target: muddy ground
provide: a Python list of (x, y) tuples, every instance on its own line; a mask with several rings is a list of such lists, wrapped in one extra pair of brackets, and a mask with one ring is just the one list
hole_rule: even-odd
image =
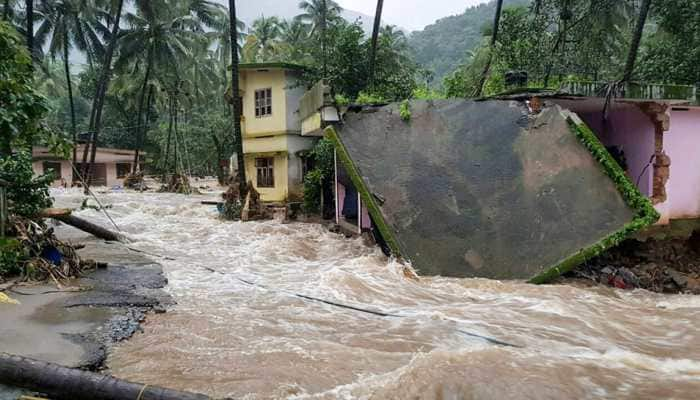
[[(72, 228), (62, 227), (58, 232), (59, 239), (83, 243), (87, 246), (79, 251), (80, 257), (108, 263), (107, 268), (98, 269), (59, 288), (54, 284), (19, 284), (5, 292), (21, 305), (0, 304), (2, 319), (0, 326), (0, 351), (59, 364), (93, 371), (103, 369), (110, 345), (129, 338), (140, 329), (140, 325), (148, 312), (163, 312), (173, 301), (162, 289), (168, 284), (161, 267), (141, 254), (130, 252), (122, 244), (101, 242), (74, 231)], [(6, 398), (16, 398), (14, 391), (0, 387), (0, 400)]]
[(695, 233), (686, 239), (661, 239), (651, 238), (644, 240), (631, 239), (593, 259), (558, 280), (559, 284), (574, 280), (605, 285), (623, 289), (644, 289), (659, 293), (681, 294), (691, 294), (700, 295), (700, 233)]

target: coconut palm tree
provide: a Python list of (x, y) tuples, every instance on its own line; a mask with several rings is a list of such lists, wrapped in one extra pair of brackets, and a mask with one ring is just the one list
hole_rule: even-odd
[[(213, 31), (207, 33), (217, 45), (216, 50), (216, 55), (219, 61), (220, 66), (223, 79), (224, 87), (228, 86), (228, 68), (231, 58), (231, 49), (232, 47), (230, 41), (230, 21), (228, 13), (224, 13), (215, 23), (212, 27)], [(237, 23), (238, 40), (236, 46), (240, 49), (240, 44), (245, 38), (245, 25), (242, 21), (238, 20)]]
[(301, 63), (305, 56), (304, 48), (309, 38), (310, 33), (309, 26), (302, 21), (301, 18), (296, 17), (290, 20), (285, 20), (280, 23), (280, 35), (279, 52), (283, 54), (283, 58), (289, 61)]
[(15, 3), (18, 2), (15, 0), (4, 0), (3, 2), (3, 6), (2, 19), (6, 21), (11, 21), (13, 16), (14, 12)]
[(30, 54), (34, 59), (34, 0), (25, 0), (26, 28), (26, 38), (27, 48)]
[[(92, 49), (102, 47), (97, 34), (90, 23), (93, 4), (88, 0), (41, 0), (37, 8), (40, 23), (33, 39), (40, 48), (48, 45), (48, 54), (53, 60), (60, 53), (63, 59), (64, 70), (67, 87), (67, 91), (70, 109), (71, 125), (71, 135), (73, 143), (77, 143), (77, 129), (73, 91), (72, 78), (70, 70), (70, 50), (74, 45), (80, 50), (88, 52), (88, 58), (92, 58)], [(73, 164), (77, 162), (76, 148), (73, 147)]]
[(323, 59), (322, 62), (323, 67), (322, 69), (324, 78), (327, 73), (327, 54), (326, 49), (327, 45), (326, 36), (326, 32), (329, 24), (340, 18), (340, 14), (343, 10), (334, 0), (302, 0), (299, 4), (299, 8), (304, 12), (298, 16), (304, 20), (312, 24), (311, 34), (319, 33), (321, 41)]
[(503, 0), (497, 0), (496, 12), (494, 17), (493, 30), (489, 48), (489, 52), (486, 64), (482, 73), (474, 94), (474, 97), (480, 97), (482, 94), (484, 85), (488, 77), (493, 58), (494, 49), (497, 41), (500, 22), (502, 12)]
[[(117, 62), (117, 67), (124, 66), (132, 62), (145, 69), (137, 114), (138, 125), (137, 142), (141, 144), (144, 133), (143, 115), (148, 85), (155, 68), (174, 71), (177, 76), (180, 71), (180, 61), (190, 56), (191, 52), (190, 48), (194, 46), (198, 33), (202, 31), (201, 23), (190, 15), (189, 10), (185, 12), (176, 7), (170, 7), (169, 2), (164, 0), (144, 1), (137, 2), (137, 13), (128, 13), (125, 17), (128, 27), (124, 29), (120, 38), (120, 58)], [(136, 148), (134, 167), (138, 166), (139, 149)]]
[(225, 14), (225, 8), (220, 4), (214, 1), (206, 0), (190, 0), (186, 3), (189, 11), (200, 21), (202, 25), (211, 28), (217, 28), (218, 23)]
[(629, 52), (623, 75), (622, 82), (629, 82), (633, 73), (642, 37), (652, 0), (642, 0), (639, 14), (635, 30), (633, 34)]
[[(83, 163), (82, 171), (82, 175), (87, 177), (87, 185), (85, 189), (87, 191), (91, 182), (91, 171), (96, 155), (97, 143), (101, 129), (102, 117), (102, 113), (112, 74), (112, 62), (120, 31), (120, 24), (123, 10), (124, 0), (108, 0), (106, 4), (100, 4), (107, 10), (102, 13), (103, 17), (111, 27), (111, 31), (105, 26), (103, 30), (107, 35), (108, 44), (101, 64), (102, 66), (93, 101), (89, 127), (91, 134), (91, 138), (89, 142), (85, 147), (82, 159)], [(89, 149), (91, 149), (90, 160), (90, 164), (87, 163)]]
[(371, 41), (370, 57), (369, 62), (368, 87), (372, 86), (375, 68), (375, 64), (377, 47), (379, 33), (381, 25), (381, 21), (383, 6), (383, 0), (377, 0), (377, 6), (375, 14), (373, 30)]
[[(239, 61), (237, 45), (238, 32), (236, 23), (230, 23), (230, 38), (229, 42), (231, 47), (231, 79), (234, 120), (234, 138), (235, 150), (237, 155), (239, 188), (239, 192), (242, 199), (246, 195), (247, 189), (243, 148), (243, 141), (241, 125), (241, 107), (239, 95), (240, 90), (239, 79)], [(235, 0), (229, 0), (229, 21), (237, 21)]]
[(281, 32), (280, 25), (280, 20), (276, 17), (271, 17), (267, 18), (263, 16), (253, 22), (246, 39), (246, 44), (244, 45), (246, 57), (249, 61), (254, 61), (261, 62), (268, 61), (274, 56), (275, 48), (279, 41)]

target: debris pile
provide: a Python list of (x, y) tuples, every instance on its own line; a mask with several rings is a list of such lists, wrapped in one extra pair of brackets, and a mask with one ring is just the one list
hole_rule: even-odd
[(144, 179), (144, 173), (140, 171), (138, 172), (127, 175), (123, 182), (123, 187), (140, 191), (144, 191), (149, 189), (147, 185), (145, 184)]
[(691, 237), (691, 240), (676, 239), (660, 240), (649, 239), (645, 242), (630, 240), (624, 242), (619, 246), (591, 260), (570, 273), (566, 277), (581, 278), (622, 289), (630, 289), (641, 288), (660, 293), (685, 293), (700, 294), (700, 250)]
[(166, 192), (173, 193), (188, 194), (197, 193), (197, 190), (191, 187), (189, 179), (187, 175), (177, 173), (170, 175), (167, 181), (159, 190), (159, 192)]
[(248, 221), (270, 219), (271, 216), (267, 208), (262, 202), (259, 192), (255, 189), (253, 184), (249, 181), (247, 185), (245, 199), (241, 195), (238, 184), (234, 183), (230, 184), (228, 190), (221, 195), (224, 201), (219, 210), (222, 218), (228, 220), (237, 220)]
[(228, 220), (238, 220), (240, 219), (243, 207), (243, 201), (241, 198), (239, 187), (235, 182), (232, 182), (226, 192), (222, 193), (222, 197), (224, 202), (219, 208), (221, 218)]
[(270, 216), (261, 200), (260, 194), (253, 186), (252, 182), (248, 182), (248, 188), (245, 202), (241, 214), (241, 220), (246, 221), (269, 219)]
[(72, 278), (80, 276), (84, 270), (95, 268), (95, 261), (84, 261), (79, 258), (76, 252), (76, 248), (57, 239), (54, 234), (53, 228), (48, 228), (44, 224), (24, 218), (14, 216), (10, 218), (11, 235), (12, 241), (16, 244), (15, 248), (17, 256), (16, 262), (21, 275), (21, 280), (28, 281), (38, 281), (51, 280), (58, 284)]

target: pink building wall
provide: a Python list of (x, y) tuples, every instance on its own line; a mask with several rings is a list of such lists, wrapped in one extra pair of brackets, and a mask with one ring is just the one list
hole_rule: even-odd
[(579, 113), (579, 115), (597, 135), (605, 146), (619, 146), (624, 151), (628, 166), (629, 175), (631, 179), (638, 187), (641, 193), (652, 197), (653, 179), (653, 165), (649, 165), (650, 159), (655, 153), (655, 127), (648, 116), (646, 115), (634, 105), (616, 105), (609, 115), (607, 126), (603, 124), (602, 112), (584, 113)]
[(687, 110), (677, 109), (671, 111), (671, 118), (670, 129), (664, 136), (664, 150), (671, 160), (670, 175), (666, 188), (668, 197), (666, 206), (668, 215), (671, 219), (696, 218), (700, 217), (700, 108), (691, 108)]

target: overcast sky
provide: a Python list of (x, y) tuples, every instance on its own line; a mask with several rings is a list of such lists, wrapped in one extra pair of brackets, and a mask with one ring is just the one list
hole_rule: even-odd
[[(467, 8), (477, 4), (486, 2), (488, 0), (384, 0), (383, 19), (388, 23), (397, 25), (410, 30), (419, 30), (441, 18), (448, 16), (462, 13)], [(336, 0), (342, 7), (361, 12), (368, 15), (373, 16), (376, 10), (376, 0)]]

